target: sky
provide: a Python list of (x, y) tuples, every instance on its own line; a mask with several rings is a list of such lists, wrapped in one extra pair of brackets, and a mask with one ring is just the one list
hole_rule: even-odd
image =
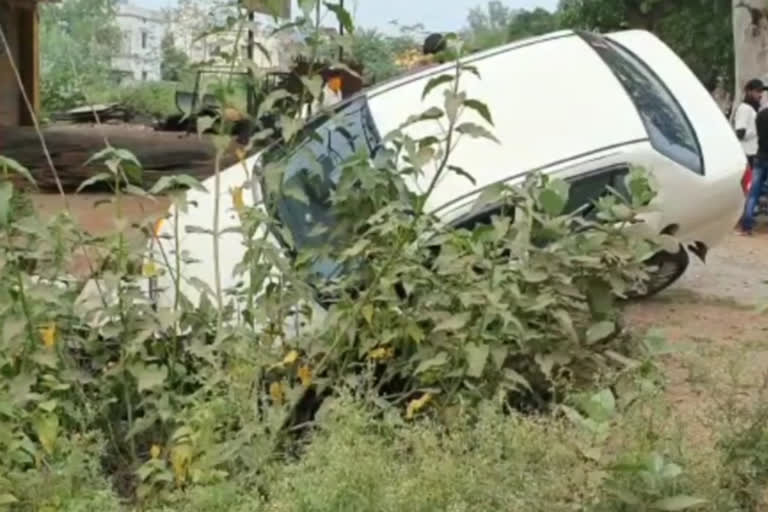
[[(411, 25), (423, 22), (427, 30), (438, 31), (458, 30), (464, 26), (468, 11), (473, 7), (486, 4), (488, 0), (346, 0), (349, 10), (353, 11), (357, 24), (366, 28), (371, 27), (385, 31), (389, 31), (393, 28), (389, 21), (395, 19), (402, 25)], [(501, 0), (507, 5), (513, 8), (529, 8), (541, 7), (551, 10), (556, 8), (558, 0)], [(154, 8), (173, 7), (176, 0), (128, 0), (143, 7)]]

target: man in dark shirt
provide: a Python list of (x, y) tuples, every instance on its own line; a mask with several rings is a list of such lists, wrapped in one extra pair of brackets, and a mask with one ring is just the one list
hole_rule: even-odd
[(741, 225), (743, 233), (748, 234), (752, 234), (755, 220), (755, 213), (759, 204), (760, 198), (763, 192), (765, 183), (768, 176), (768, 109), (763, 109), (757, 115), (755, 119), (758, 142), (758, 146), (754, 161), (751, 184), (749, 190)]

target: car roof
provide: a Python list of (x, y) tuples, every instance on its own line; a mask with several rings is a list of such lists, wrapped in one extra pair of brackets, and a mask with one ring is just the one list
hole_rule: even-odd
[[(472, 191), (516, 176), (611, 147), (647, 140), (648, 135), (635, 107), (616, 77), (599, 56), (574, 31), (560, 31), (541, 37), (529, 39), (469, 56), (464, 62), (477, 68), (482, 78), (464, 72), (459, 86), (469, 97), (487, 103), (495, 126), (490, 126), (475, 112), (465, 109), (459, 122), (468, 121), (489, 127), (500, 143), (464, 136), (452, 154), (450, 162), (473, 176), (474, 184), (461, 175), (451, 172), (442, 174), (427, 204), (428, 209), (433, 211)], [(367, 95), (370, 110), (380, 133), (384, 135), (398, 128), (407, 116), (434, 106), (442, 108), (444, 100), (440, 90), (449, 86), (438, 87), (422, 102), (422, 91), (431, 78), (452, 71), (454, 64), (446, 64), (395, 80), (370, 90)], [(436, 134), (434, 123), (422, 122), (407, 128), (406, 132), (416, 139)], [(426, 190), (435, 175), (434, 171), (427, 170), (411, 184), (418, 190)]]

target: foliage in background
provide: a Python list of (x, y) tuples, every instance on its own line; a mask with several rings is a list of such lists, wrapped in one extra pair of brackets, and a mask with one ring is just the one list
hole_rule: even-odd
[(177, 49), (174, 43), (174, 38), (173, 33), (169, 31), (165, 35), (161, 43), (162, 60), (161, 67), (161, 80), (177, 82), (181, 80), (184, 73), (189, 68), (189, 60), (187, 55), (183, 52)]
[(562, 0), (554, 14), (540, 8), (535, 10), (513, 9), (497, 0), (490, 0), (485, 7), (477, 7), (471, 10), (467, 19), (466, 37), (473, 49), (484, 49), (504, 43), (561, 29), (580, 29), (607, 32), (635, 28), (651, 31), (678, 53), (699, 78), (710, 90), (714, 89), (717, 79), (723, 78), (727, 89), (732, 81), (733, 71), (733, 41), (731, 15), (732, 4), (730, 0), (684, 0), (673, 2), (662, 0)]
[(672, 2), (661, 0), (562, 0), (559, 9), (563, 28), (577, 28), (607, 32), (630, 28), (637, 28), (651, 31), (664, 41), (683, 58), (703, 83), (713, 90), (717, 77), (723, 77), (727, 83), (732, 83), (733, 71), (733, 41), (731, 16), (732, 4), (731, 0), (683, 0)]
[(145, 82), (131, 82), (104, 90), (94, 91), (87, 98), (94, 103), (108, 103), (115, 102), (121, 104), (138, 116), (138, 120), (144, 119), (148, 116), (160, 119), (179, 112), (175, 100), (175, 93), (182, 86), (176, 82), (160, 81), (149, 81)]
[(90, 93), (107, 90), (112, 87), (111, 62), (120, 45), (120, 33), (115, 22), (115, 5), (113, 0), (66, 0), (62, 2), (43, 3), (40, 7), (41, 65), (42, 82), (41, 86), (42, 108), (49, 113), (69, 108), (83, 103)]

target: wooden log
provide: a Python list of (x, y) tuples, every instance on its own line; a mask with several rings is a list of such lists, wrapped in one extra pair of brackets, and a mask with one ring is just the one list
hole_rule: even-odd
[[(151, 128), (126, 125), (111, 126), (75, 125), (54, 125), (44, 129), (43, 133), (48, 149), (65, 191), (73, 191), (86, 179), (106, 169), (103, 164), (96, 162), (87, 163), (91, 157), (106, 146), (105, 138), (112, 147), (130, 150), (142, 164), (144, 171), (144, 187), (148, 188), (163, 175), (184, 174), (203, 180), (213, 174), (216, 151), (210, 137), (192, 134), (155, 131)], [(0, 155), (14, 159), (31, 171), (40, 189), (44, 191), (56, 190), (56, 183), (34, 128), (4, 126), (0, 125)], [(231, 146), (222, 159), (222, 170), (238, 161)]]

